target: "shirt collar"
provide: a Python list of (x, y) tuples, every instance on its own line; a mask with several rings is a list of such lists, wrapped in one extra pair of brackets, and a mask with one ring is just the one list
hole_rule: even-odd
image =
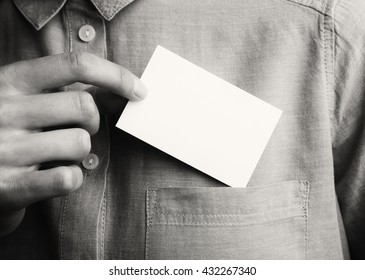
[[(59, 12), (66, 2), (68, 0), (35, 0), (31, 1), (27, 0), (13, 0), (14, 3), (27, 20), (38, 30), (39, 30), (55, 16)], [(106, 20), (110, 20), (123, 8), (135, 0), (91, 0), (91, 1), (99, 12)]]

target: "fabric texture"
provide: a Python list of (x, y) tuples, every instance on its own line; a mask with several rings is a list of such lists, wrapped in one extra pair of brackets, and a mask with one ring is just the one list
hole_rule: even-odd
[[(92, 137), (92, 151), (101, 160), (96, 170), (86, 171), (84, 185), (77, 191), (67, 196), (44, 201), (28, 207), (21, 225), (12, 233), (0, 240), (0, 259), (281, 259), (333, 259), (354, 258), (365, 258), (364, 186), (365, 182), (365, 81), (365, 2), (360, 0), (234, 0), (226, 2), (217, 0), (181, 0), (89, 1), (83, 0), (43, 1), (1, 0), (0, 5), (0, 65), (37, 57), (72, 51), (87, 51), (126, 67), (138, 76), (142, 74), (155, 48), (159, 44), (229, 82), (283, 110), (283, 114), (246, 189), (232, 189), (116, 128), (115, 123), (119, 116), (106, 110), (99, 133)], [(87, 44), (78, 38), (78, 30), (86, 23), (96, 30), (96, 38)], [(88, 86), (77, 83), (60, 90), (83, 90)], [(104, 91), (95, 88), (91, 90), (96, 97)]]

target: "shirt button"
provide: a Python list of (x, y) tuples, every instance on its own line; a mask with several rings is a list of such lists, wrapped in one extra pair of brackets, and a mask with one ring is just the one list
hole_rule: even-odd
[(98, 156), (92, 153), (90, 153), (82, 162), (83, 167), (88, 170), (92, 170), (96, 168), (97, 167), (99, 163), (99, 159)]
[(90, 25), (83, 25), (79, 30), (78, 35), (81, 41), (82, 40), (84, 42), (88, 42), (92, 41), (95, 37), (96, 33), (94, 28)]

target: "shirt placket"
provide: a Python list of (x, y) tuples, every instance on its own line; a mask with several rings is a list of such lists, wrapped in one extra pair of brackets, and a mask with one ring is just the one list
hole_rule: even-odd
[[(62, 259), (104, 259), (104, 246), (105, 204), (106, 174), (109, 162), (109, 134), (106, 116), (101, 116), (99, 132), (95, 135), (91, 137), (91, 149), (90, 153), (79, 166), (83, 169), (84, 177), (84, 182), (80, 189), (64, 198), (63, 205), (59, 227), (60, 232), (59, 237), (59, 257)], [(90, 3), (85, 1), (68, 1), (62, 12), (62, 14), (66, 27), (69, 44), (69, 51), (76, 52), (89, 52), (101, 57), (105, 58), (106, 54), (106, 40), (104, 20)], [(81, 83), (76, 83), (67, 87), (67, 90), (72, 91), (88, 90), (92, 95), (97, 89)]]

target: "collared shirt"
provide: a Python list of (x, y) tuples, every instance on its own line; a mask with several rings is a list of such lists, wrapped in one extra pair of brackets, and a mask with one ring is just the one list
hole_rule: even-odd
[[(72, 51), (87, 51), (122, 65), (137, 75), (141, 75), (157, 44), (161, 45), (231, 83), (283, 110), (283, 115), (247, 187), (242, 189), (232, 189), (114, 127), (118, 115), (105, 112), (99, 133), (92, 138), (92, 154), (98, 157), (96, 168), (84, 169), (84, 184), (79, 190), (67, 196), (44, 201), (28, 207), (23, 222), (14, 232), (0, 240), (0, 257), (6, 259), (231, 259), (340, 259), (348, 256), (345, 228), (352, 258), (365, 257), (364, 187), (365, 183), (365, 82), (365, 3), (360, 0), (234, 0), (226, 2), (218, 0), (175, 0), (171, 1), (139, 0), (102, 1), (96, 0), (54, 0), (50, 1), (2, 0), (0, 4), (0, 65), (37, 57)], [(95, 31), (91, 38), (80, 30), (87, 25)], [(82, 90), (86, 86), (78, 83), (61, 90)], [(92, 157), (88, 164), (95, 164)]]

